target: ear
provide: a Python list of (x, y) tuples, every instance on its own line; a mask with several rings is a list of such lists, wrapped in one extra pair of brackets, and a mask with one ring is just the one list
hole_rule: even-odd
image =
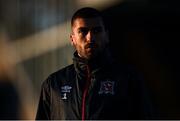
[(71, 32), (70, 37), (70, 41), (72, 46), (74, 46), (74, 40), (75, 42), (74, 37), (74, 36)]
[(109, 31), (107, 30), (105, 30), (106, 38), (106, 43), (109, 44)]

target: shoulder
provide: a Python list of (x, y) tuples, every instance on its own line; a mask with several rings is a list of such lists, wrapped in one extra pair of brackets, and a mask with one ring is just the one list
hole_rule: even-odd
[(72, 64), (70, 65), (65, 67), (49, 75), (46, 79), (46, 80), (43, 81), (42, 86), (42, 87), (46, 87), (47, 88), (49, 86), (60, 85), (58, 84), (63, 83), (67, 81), (68, 79), (67, 78), (73, 74), (74, 70), (74, 65)]
[(131, 80), (143, 80), (144, 78), (143, 72), (136, 66), (134, 64), (124, 63), (114, 62), (112, 66), (110, 67), (112, 68), (115, 75), (117, 75), (122, 76), (122, 75), (126, 77)]
[(121, 74), (125, 75), (129, 74), (132, 70), (132, 66), (129, 65), (129, 64), (117, 62), (118, 61), (114, 61), (110, 66), (109, 64), (110, 69), (114, 72), (113, 73), (118, 75)]
[(72, 64), (70, 65), (65, 67), (53, 73), (49, 76), (51, 79), (57, 78), (61, 78), (66, 77), (68, 73), (72, 73), (72, 72), (74, 69), (74, 65)]

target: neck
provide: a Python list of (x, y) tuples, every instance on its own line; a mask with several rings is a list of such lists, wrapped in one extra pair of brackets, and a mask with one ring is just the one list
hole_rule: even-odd
[(104, 51), (104, 52), (100, 54), (96, 57), (89, 59), (85, 59), (80, 56), (76, 51), (74, 54), (74, 58), (75, 62), (80, 64), (80, 63), (84, 65), (88, 65), (91, 69), (92, 70), (93, 70), (102, 66), (106, 64), (107, 63), (111, 62), (112, 58), (111, 59), (110, 52), (108, 51)]

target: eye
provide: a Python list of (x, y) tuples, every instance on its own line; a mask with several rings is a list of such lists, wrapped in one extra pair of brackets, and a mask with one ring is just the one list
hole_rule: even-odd
[(94, 28), (93, 31), (92, 29), (93, 33), (97, 34), (101, 32), (102, 32), (102, 28), (100, 27), (96, 27), (98, 28)]
[(84, 35), (86, 35), (88, 33), (88, 29), (84, 28), (82, 28), (78, 30), (78, 33)]

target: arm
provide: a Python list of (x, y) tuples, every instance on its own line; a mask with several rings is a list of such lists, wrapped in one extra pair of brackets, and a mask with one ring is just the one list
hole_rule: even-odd
[(153, 119), (155, 115), (155, 109), (152, 99), (153, 101), (152, 96), (150, 90), (150, 89), (147, 84), (143, 74), (139, 72), (135, 69), (134, 68), (130, 68), (131, 72), (130, 76), (131, 84), (131, 89), (133, 101), (134, 112), (135, 112), (138, 114), (132, 113), (136, 115), (138, 119)]
[(41, 89), (41, 90), (39, 102), (36, 116), (36, 120), (49, 120), (50, 118), (50, 92), (49, 83), (48, 85), (49, 80), (48, 79), (42, 84)]

